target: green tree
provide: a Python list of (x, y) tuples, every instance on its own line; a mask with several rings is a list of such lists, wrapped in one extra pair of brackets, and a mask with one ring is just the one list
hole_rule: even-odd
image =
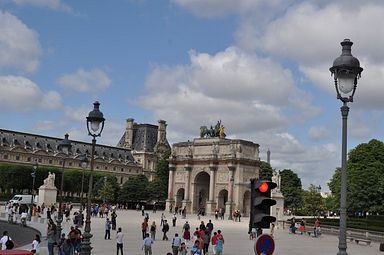
[(169, 169), (169, 164), (168, 159), (170, 154), (166, 153), (158, 162), (156, 166), (156, 175), (154, 179), (149, 185), (148, 190), (149, 195), (148, 193), (150, 199), (156, 201), (164, 201), (167, 197)]
[(118, 200), (118, 201), (123, 203), (147, 201), (149, 198), (148, 188), (149, 182), (146, 176), (144, 175), (137, 175), (127, 180), (123, 185), (119, 193)]
[[(352, 213), (358, 211), (366, 211), (384, 213), (384, 143), (374, 138), (367, 143), (360, 144), (350, 151), (347, 164), (347, 210)], [(330, 181), (329, 186), (332, 193), (337, 199), (339, 202), (340, 192), (340, 169), (336, 169), (335, 173)]]
[(281, 191), (284, 196), (284, 207), (287, 208), (291, 209), (293, 212), (302, 206), (302, 187), (301, 180), (296, 173), (289, 169), (285, 169), (280, 172), (281, 180)]
[(320, 216), (321, 212), (323, 212), (325, 208), (323, 204), (323, 200), (320, 193), (318, 188), (315, 185), (311, 184), (308, 190), (304, 190), (302, 193), (303, 200), (302, 213), (303, 213), (307, 215)]
[(259, 178), (262, 179), (271, 179), (273, 174), (273, 170), (269, 163), (265, 162), (266, 161), (261, 161), (260, 164), (260, 171)]

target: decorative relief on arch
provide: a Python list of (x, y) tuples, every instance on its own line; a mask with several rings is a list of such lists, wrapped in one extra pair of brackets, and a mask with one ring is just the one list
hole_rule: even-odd
[(185, 175), (184, 172), (177, 172), (176, 170), (175, 181), (176, 182), (182, 182), (186, 181), (184, 179)]
[(177, 193), (180, 189), (184, 189), (184, 184), (177, 184), (176, 183), (175, 188), (176, 193), (174, 194), (178, 194)]
[(219, 172), (217, 175), (217, 181), (223, 183), (223, 182), (227, 182), (229, 181), (228, 174), (228, 173)]

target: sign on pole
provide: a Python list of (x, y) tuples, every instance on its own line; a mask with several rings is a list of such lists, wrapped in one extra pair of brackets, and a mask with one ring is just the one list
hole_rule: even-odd
[(274, 239), (269, 235), (267, 234), (262, 234), (264, 235), (260, 235), (256, 241), (254, 249), (256, 255), (272, 255), (274, 251), (275, 247)]

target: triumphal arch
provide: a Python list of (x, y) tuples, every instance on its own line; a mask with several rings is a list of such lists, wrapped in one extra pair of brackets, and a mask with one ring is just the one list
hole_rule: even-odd
[(208, 135), (204, 133), (201, 138), (197, 138), (192, 141), (182, 142), (173, 144), (172, 153), (169, 159), (169, 175), (168, 198), (166, 204), (167, 209), (171, 207), (186, 208), (187, 213), (196, 213), (199, 209), (203, 209), (207, 214), (212, 214), (217, 209), (223, 208), (227, 216), (234, 210), (238, 209), (245, 215), (249, 215), (250, 207), (250, 191), (249, 184), (251, 178), (258, 178), (260, 169), (259, 148), (258, 144), (248, 141), (237, 139), (226, 139), (224, 134), (218, 136)]

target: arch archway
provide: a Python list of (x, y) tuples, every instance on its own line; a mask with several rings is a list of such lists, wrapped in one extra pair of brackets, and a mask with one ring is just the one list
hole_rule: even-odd
[(195, 211), (199, 211), (197, 210), (201, 209), (205, 210), (206, 206), (206, 203), (209, 199), (209, 191), (210, 175), (205, 172), (201, 172), (196, 175), (194, 182), (194, 191), (193, 210)]
[(242, 214), (245, 216), (249, 216), (250, 214), (250, 205), (251, 195), (250, 191), (246, 191), (244, 194), (243, 199), (243, 207)]
[(225, 211), (225, 205), (228, 200), (228, 191), (224, 189), (222, 190), (218, 193), (218, 208), (223, 208)]
[(185, 192), (184, 188), (180, 188), (177, 192), (176, 194), (175, 201), (175, 206), (179, 208), (183, 207), (182, 206), (182, 200), (184, 200)]

